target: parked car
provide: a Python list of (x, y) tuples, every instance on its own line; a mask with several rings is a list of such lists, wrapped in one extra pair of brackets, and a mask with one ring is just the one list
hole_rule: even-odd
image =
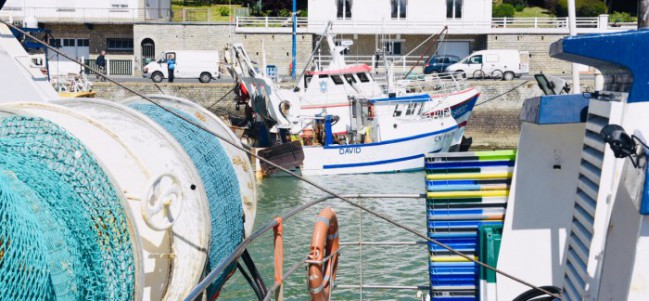
[(461, 59), (457, 56), (451, 55), (437, 55), (435, 56), (431, 56), (426, 62), (424, 66), (424, 74), (429, 74), (433, 73), (444, 72), (447, 67), (458, 62)]
[(143, 78), (151, 77), (152, 81), (158, 83), (168, 77), (167, 57), (175, 57), (175, 70), (174, 75), (176, 79), (183, 78), (196, 78), (203, 83), (207, 83), (216, 78), (220, 78), (219, 57), (218, 51), (206, 50), (181, 50), (173, 51), (169, 50), (162, 53), (157, 60), (146, 65), (143, 69)]
[(446, 68), (445, 71), (463, 77), (476, 78), (480, 79), (487, 78), (511, 80), (529, 72), (529, 52), (523, 52), (516, 50), (484, 50), (475, 52), (462, 60)]

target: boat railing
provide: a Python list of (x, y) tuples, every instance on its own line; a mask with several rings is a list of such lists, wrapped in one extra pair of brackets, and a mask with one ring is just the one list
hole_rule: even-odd
[(425, 93), (443, 95), (463, 90), (467, 87), (465, 78), (447, 73), (433, 73), (435, 74), (413, 76), (396, 82), (396, 88), (404, 91), (408, 93)]
[[(304, 204), (289, 211), (267, 223), (241, 242), (233, 252), (219, 263), (186, 297), (185, 301), (197, 300), (205, 292), (207, 288), (224, 270), (235, 262), (253, 242), (259, 239), (265, 234), (278, 227), (281, 223), (286, 222), (307, 209), (324, 202), (338, 199), (337, 197), (329, 195)], [(339, 285), (332, 282), (333, 288), (346, 289), (357, 289), (360, 293), (360, 299), (363, 300), (363, 290), (409, 290), (421, 292), (417, 294), (423, 301), (430, 287), (426, 285), (416, 286), (377, 284), (366, 284), (363, 278), (364, 272), (364, 248), (380, 246), (415, 246), (426, 245), (427, 241), (378, 241), (368, 242), (363, 240), (363, 209), (359, 208), (359, 230), (360, 236), (358, 241), (340, 242), (341, 247), (337, 252), (354, 247), (359, 248), (359, 285)], [(285, 281), (293, 274), (301, 268), (313, 264), (321, 264), (329, 261), (336, 253), (332, 253), (320, 261), (309, 260), (308, 255), (293, 264), (268, 290), (263, 300), (270, 300), (274, 297), (278, 300), (283, 300), (282, 292)], [(361, 206), (364, 199), (402, 199), (425, 200), (426, 194), (352, 194), (340, 196), (346, 199), (357, 199)], [(305, 291), (307, 285), (305, 281)]]

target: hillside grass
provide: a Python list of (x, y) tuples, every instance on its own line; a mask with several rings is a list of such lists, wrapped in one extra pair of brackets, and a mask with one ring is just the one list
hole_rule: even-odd
[(541, 7), (526, 7), (523, 11), (519, 12), (517, 10), (514, 14), (514, 17), (519, 17), (530, 18), (537, 17), (541, 18), (548, 17), (556, 17), (546, 9)]
[[(183, 22), (183, 8), (186, 12), (186, 17), (184, 21), (189, 22), (204, 22), (208, 21), (213, 22), (229, 22), (231, 17), (234, 18), (234, 9), (243, 7), (240, 5), (232, 5), (231, 10), (229, 5), (224, 5), (220, 4), (216, 5), (202, 5), (198, 6), (194, 5), (189, 6), (185, 6), (178, 4), (172, 4), (173, 15), (172, 22)], [(230, 16), (221, 16), (219, 9), (221, 7), (226, 7), (230, 12)]]

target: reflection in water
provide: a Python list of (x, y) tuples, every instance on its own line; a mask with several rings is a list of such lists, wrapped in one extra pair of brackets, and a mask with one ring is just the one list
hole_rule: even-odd
[[(427, 270), (427, 245), (416, 245), (412, 246), (363, 246), (363, 280), (366, 285), (426, 285), (428, 281)], [(341, 242), (356, 242), (360, 240), (359, 230), (361, 217), (359, 210), (341, 201), (333, 200), (314, 207), (285, 222), (284, 229), (285, 262), (284, 271), (308, 254), (309, 245), (315, 219), (322, 208), (329, 206), (335, 209), (339, 220)], [(317, 183), (342, 194), (371, 193), (425, 193), (424, 176), (422, 172), (411, 173), (323, 176), (310, 178)], [(281, 213), (325, 195), (323, 192), (305, 183), (289, 177), (263, 179), (259, 186), (259, 199), (256, 229)], [(420, 230), (420, 234), (426, 232), (426, 224), (425, 199), (392, 199), (380, 200), (363, 200), (363, 205), (392, 217), (397, 221)], [(373, 217), (366, 213), (362, 214), (363, 242), (387, 241), (419, 241), (417, 237)], [(261, 273), (267, 286), (272, 286), (274, 272), (273, 263), (273, 254), (272, 231), (252, 244), (249, 250)], [(355, 285), (360, 284), (360, 248), (356, 246), (347, 246), (341, 253), (336, 284)], [(225, 286), (219, 300), (255, 300), (254, 294), (241, 274), (237, 272)], [(285, 285), (285, 300), (308, 300), (306, 281), (306, 268), (295, 272)], [(367, 300), (417, 300), (415, 291), (364, 290), (363, 297)], [(332, 300), (356, 300), (360, 298), (359, 289), (347, 290), (337, 289), (333, 293)]]

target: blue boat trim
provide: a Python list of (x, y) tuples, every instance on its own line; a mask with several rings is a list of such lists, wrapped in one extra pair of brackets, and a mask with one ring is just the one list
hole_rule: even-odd
[(387, 164), (406, 161), (422, 158), (426, 155), (423, 154), (419, 154), (419, 155), (412, 156), (393, 159), (387, 160), (368, 162), (359, 163), (345, 164), (323, 165), (323, 169), (350, 168), (355, 167), (359, 167), (377, 165)]
[(322, 146), (325, 149), (336, 149), (340, 148), (361, 147), (359, 148), (366, 147), (384, 145), (396, 143), (413, 140), (419, 139), (444, 133), (454, 130), (458, 127), (457, 124), (452, 126), (438, 131), (407, 137), (396, 139), (372, 143), (362, 144), (333, 145)]
[(432, 98), (427, 94), (419, 94), (417, 95), (407, 96), (403, 97), (383, 98), (372, 99), (371, 102), (375, 103), (378, 102), (407, 102), (405, 101), (412, 102), (423, 102), (432, 100)]

